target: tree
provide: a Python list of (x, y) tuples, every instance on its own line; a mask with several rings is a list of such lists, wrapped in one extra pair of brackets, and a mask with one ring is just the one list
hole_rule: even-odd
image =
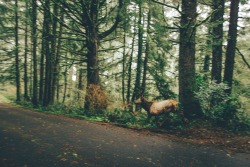
[(233, 78), (234, 65), (235, 53), (237, 38), (237, 26), (238, 18), (239, 4), (239, 0), (231, 0), (230, 9), (230, 13), (229, 28), (227, 42), (226, 56), (225, 65), (224, 78), (224, 82), (228, 84), (229, 88), (226, 92), (229, 94), (230, 94), (232, 90)]
[[(65, 22), (63, 23), (65, 27), (69, 29), (78, 36), (81, 36), (85, 47), (81, 54), (81, 61), (86, 62), (87, 66), (87, 90), (90, 85), (100, 85), (99, 70), (99, 50), (101, 42), (105, 38), (115, 31), (118, 25), (121, 20), (121, 16), (120, 12), (123, 6), (124, 2), (121, 0), (116, 0), (117, 3), (113, 2), (108, 4), (106, 0), (90, 0), (74, 2), (60, 0), (59, 2), (62, 4), (62, 8), (65, 13), (67, 18), (71, 21), (73, 26), (69, 27)], [(88, 99), (89, 95), (86, 94), (84, 107), (89, 110), (90, 104), (90, 100)], [(118, 11), (115, 15), (113, 11)], [(109, 5), (111, 4), (117, 4), (115, 5)], [(85, 92), (89, 92), (88, 90)]]
[(212, 70), (211, 72), (212, 76), (212, 80), (214, 80), (217, 82), (215, 83), (220, 83), (222, 79), (221, 80), (222, 70), (222, 53), (223, 35), (223, 26), (224, 18), (223, 20), (224, 10), (224, 0), (213, 0), (212, 9), (213, 9), (213, 13), (211, 21), (212, 27), (212, 39), (213, 37), (212, 44)]
[(32, 94), (33, 92), (32, 101), (33, 105), (36, 106), (38, 105), (38, 99), (37, 95), (38, 91), (37, 84), (38, 84), (37, 67), (37, 22), (36, 24), (37, 18), (37, 2), (36, 0), (32, 0), (32, 5), (31, 20), (31, 24), (32, 30), (31, 28), (32, 45), (33, 43), (32, 49), (33, 67), (33, 89)]
[(19, 102), (21, 100), (20, 95), (20, 86), (21, 88), (20, 79), (20, 72), (19, 67), (20, 69), (19, 60), (19, 39), (18, 32), (19, 26), (18, 9), (18, 2), (19, 1), (15, 0), (15, 69), (16, 75), (15, 73), (16, 81), (16, 101)]
[[(132, 97), (132, 101), (133, 101), (138, 98), (141, 94), (141, 75), (142, 67), (141, 69), (142, 62), (142, 58), (143, 40), (143, 31), (142, 14), (142, 0), (139, 0), (138, 3), (139, 10), (138, 25), (138, 48), (137, 63), (136, 74), (136, 78), (134, 87), (134, 91)], [(139, 108), (139, 106), (136, 106), (136, 110), (140, 109)]]
[(196, 22), (196, 18), (197, 14), (196, 10), (197, 4), (196, 0), (182, 0), (182, 7), (180, 27), (179, 52), (179, 101), (181, 104), (184, 110), (184, 115), (189, 118), (195, 116), (200, 115), (200, 111), (198, 103), (195, 98), (194, 96), (194, 92), (196, 87), (195, 68), (195, 44)]
[[(123, 1), (119, 0), (118, 5), (118, 10), (115, 21), (114, 22), (110, 28), (102, 32), (100, 32), (100, 24), (102, 21), (100, 17), (100, 12), (101, 8), (105, 5), (105, 1), (92, 0), (87, 2), (82, 1), (82, 5), (84, 18), (86, 18), (86, 20), (84, 20), (84, 26), (86, 30), (86, 40), (87, 54), (86, 52), (87, 61), (86, 59), (87, 65), (87, 86), (91, 85), (91, 84), (95, 85), (99, 85), (100, 83), (99, 75), (98, 54), (99, 49), (100, 41), (112, 33), (116, 28), (121, 20), (120, 11), (123, 5)], [(90, 102), (89, 95), (86, 95), (85, 102), (85, 109), (89, 109), (90, 107)]]
[(43, 102), (43, 106), (48, 106), (52, 101), (52, 65), (53, 57), (51, 49), (52, 51), (52, 45), (54, 48), (54, 44), (51, 44), (55, 41), (53, 40), (52, 42), (51, 35), (51, 21), (50, 4), (50, 0), (45, 0), (44, 5), (44, 26), (45, 36), (44, 40), (45, 56), (46, 60), (45, 65), (45, 80)]
[[(148, 59), (150, 55), (150, 37), (149, 33), (150, 34), (151, 18), (151, 10), (149, 7), (147, 22), (147, 38), (146, 42), (145, 57), (143, 65), (143, 75), (141, 87), (141, 93), (144, 94), (146, 90), (146, 82), (148, 67)], [(149, 4), (150, 6), (150, 1)]]
[(28, 93), (28, 26), (29, 20), (28, 22), (29, 18), (29, 4), (28, 0), (26, 0), (25, 3), (25, 31), (24, 51), (24, 100), (30, 100)]
[[(59, 62), (59, 58), (58, 49), (60, 49), (60, 45), (59, 45), (61, 40), (60, 38), (61, 36), (62, 35), (57, 32), (58, 23), (58, 19), (57, 18), (59, 14), (59, 7), (58, 0), (53, 2), (53, 9), (52, 26), (52, 32), (51, 49), (51, 55), (52, 59), (51, 62), (53, 65), (53, 67), (51, 69), (51, 97), (50, 104), (53, 104), (55, 99), (57, 83), (58, 72)], [(61, 11), (61, 20), (63, 20), (63, 14)], [(61, 33), (62, 33), (62, 30), (58, 31)], [(59, 37), (57, 41), (57, 36)], [(61, 26), (60, 26), (61, 28), (63, 27)], [(58, 48), (57, 45), (59, 46)], [(56, 43), (58, 42), (58, 44)]]

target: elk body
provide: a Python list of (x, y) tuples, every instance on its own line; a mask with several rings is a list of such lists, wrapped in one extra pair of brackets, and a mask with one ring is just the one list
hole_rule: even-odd
[(152, 102), (149, 101), (142, 96), (136, 100), (135, 103), (136, 104), (140, 104), (143, 109), (147, 111), (148, 117), (148, 121), (152, 116), (156, 116), (157, 120), (159, 115), (164, 115), (164, 120), (160, 124), (161, 127), (167, 119), (168, 114), (171, 112), (176, 112), (177, 110), (178, 104), (179, 103), (174, 100), (168, 100)]

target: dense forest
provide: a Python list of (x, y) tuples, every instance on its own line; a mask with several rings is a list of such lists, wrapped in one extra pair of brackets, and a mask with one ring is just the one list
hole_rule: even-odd
[(0, 0), (0, 26), (0, 59), (1, 67), (0, 71), (1, 95), (14, 95), (17, 103), (28, 103), (37, 108), (53, 107), (66, 113), (75, 113), (79, 115), (90, 114), (108, 114), (110, 120), (115, 120), (129, 118), (124, 122), (130, 122), (135, 119), (134, 112), (140, 110), (133, 102), (142, 95), (150, 100), (175, 99), (179, 104), (179, 109), (187, 119), (205, 118), (223, 126), (235, 125), (243, 122), (250, 125), (250, 118), (245, 114), (250, 113), (250, 79), (249, 75), (250, 49), (250, 2), (246, 0), (185, 0), (179, 1), (173, 0), (45, 0)]

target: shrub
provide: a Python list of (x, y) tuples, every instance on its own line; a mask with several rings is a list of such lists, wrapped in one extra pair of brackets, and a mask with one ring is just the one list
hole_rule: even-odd
[(90, 84), (87, 88), (86, 101), (85, 105), (85, 109), (89, 110), (93, 112), (100, 112), (107, 109), (108, 103), (107, 97), (107, 93), (106, 93), (101, 85)]
[(233, 95), (228, 95), (228, 94), (224, 92), (229, 88), (226, 84), (222, 83), (217, 84), (213, 81), (210, 83), (204, 83), (200, 85), (199, 89), (195, 94), (200, 103), (202, 111), (205, 117), (221, 125), (228, 125), (229, 123), (238, 119), (237, 116), (238, 109), (240, 108), (240, 103), (237, 96)]
[(107, 113), (108, 120), (111, 122), (121, 123), (124, 124), (128, 123), (132, 123), (136, 122), (136, 118), (135, 118), (134, 114), (126, 110), (124, 110), (116, 109), (112, 112)]

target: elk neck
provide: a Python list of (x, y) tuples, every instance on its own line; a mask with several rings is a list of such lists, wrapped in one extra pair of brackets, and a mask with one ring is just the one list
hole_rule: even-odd
[(150, 112), (150, 107), (152, 106), (153, 102), (150, 102), (145, 99), (143, 100), (142, 100), (141, 104), (142, 108), (146, 110), (148, 112)]

